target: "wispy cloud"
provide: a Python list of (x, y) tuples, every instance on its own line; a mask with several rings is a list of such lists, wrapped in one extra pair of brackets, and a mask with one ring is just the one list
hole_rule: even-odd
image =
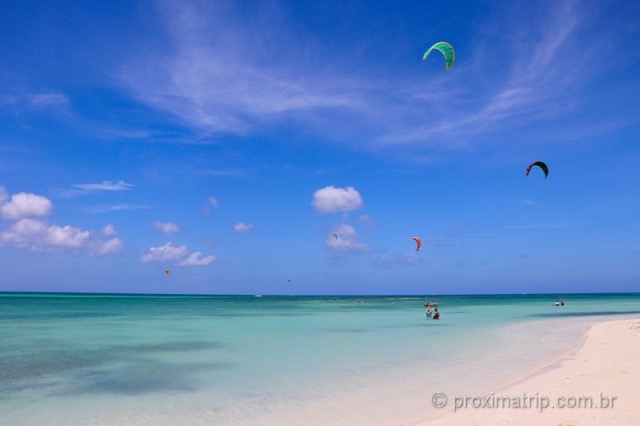
[(88, 207), (83, 209), (82, 211), (88, 213), (105, 213), (117, 211), (140, 210), (148, 210), (154, 208), (147, 205), (125, 204), (116, 204), (114, 205), (109, 205)]
[(124, 180), (114, 181), (103, 180), (102, 182), (96, 183), (72, 184), (71, 188), (59, 189), (54, 190), (55, 195), (62, 198), (70, 198), (92, 194), (108, 192), (118, 192), (131, 190), (134, 186), (123, 181)]
[(134, 186), (121, 180), (116, 182), (103, 180), (101, 183), (77, 184), (73, 184), (72, 187), (81, 191), (88, 192), (111, 191), (120, 191), (129, 190)]
[[(188, 126), (204, 134), (225, 133), (244, 134), (292, 123), (321, 132), (339, 126), (342, 135), (354, 133), (379, 145), (406, 143), (448, 147), (469, 144), (469, 136), (492, 133), (500, 129), (532, 123), (547, 117), (562, 115), (576, 107), (572, 91), (588, 80), (591, 70), (585, 66), (597, 47), (579, 47), (577, 34), (584, 29), (583, 11), (575, 1), (545, 2), (546, 11), (535, 16), (518, 16), (519, 28), (503, 26), (486, 37), (481, 37), (466, 59), (460, 57), (450, 73), (434, 73), (422, 67), (420, 74), (402, 68), (392, 77), (362, 73), (363, 62), (358, 66), (324, 46), (310, 34), (300, 35), (292, 30), (292, 18), (276, 13), (252, 16), (252, 26), (246, 26), (247, 19), (230, 3), (173, 2), (161, 1), (157, 3), (172, 48), (164, 52), (142, 57), (122, 69), (121, 78), (134, 97), (153, 108), (169, 112)], [(365, 40), (344, 40), (354, 50), (364, 45)], [(551, 102), (561, 96), (567, 102)], [(416, 63), (420, 62), (420, 52), (416, 52)]]
[(20, 107), (34, 110), (38, 110), (50, 108), (54, 108), (67, 107), (70, 102), (68, 95), (58, 92), (42, 92), (38, 93), (27, 93), (21, 94), (0, 96), (0, 106)]

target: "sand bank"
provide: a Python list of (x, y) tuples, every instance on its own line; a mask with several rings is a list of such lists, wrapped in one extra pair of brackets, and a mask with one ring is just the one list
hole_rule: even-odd
[(482, 395), (434, 395), (433, 405), (444, 405), (443, 410), (447, 410), (438, 417), (421, 423), (427, 425), (519, 425), (523, 424), (538, 425), (640, 425), (640, 386), (638, 382), (640, 375), (640, 319), (605, 322), (595, 325), (587, 331), (579, 348), (546, 365), (515, 379), (506, 386)]

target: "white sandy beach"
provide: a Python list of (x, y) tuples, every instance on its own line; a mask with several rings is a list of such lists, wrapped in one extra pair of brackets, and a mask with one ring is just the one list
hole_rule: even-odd
[[(511, 384), (483, 395), (446, 395), (445, 411), (439, 417), (420, 423), (426, 425), (563, 425), (640, 425), (640, 387), (637, 382), (640, 377), (640, 319), (603, 322), (591, 327), (585, 335), (580, 347), (556, 360), (514, 380)], [(444, 404), (445, 395), (436, 395), (435, 404)]]

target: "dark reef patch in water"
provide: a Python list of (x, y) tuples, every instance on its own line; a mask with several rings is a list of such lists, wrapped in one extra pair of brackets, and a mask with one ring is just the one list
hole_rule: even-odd
[(102, 393), (128, 395), (137, 395), (147, 393), (172, 391), (181, 392), (193, 392), (199, 389), (201, 385), (196, 378), (200, 372), (205, 371), (230, 369), (234, 366), (230, 363), (174, 363), (146, 360), (141, 360), (123, 366), (119, 368), (112, 368), (108, 370), (100, 370), (94, 369), (77, 373), (73, 377), (71, 388), (61, 393), (68, 394)]
[(161, 343), (132, 345), (119, 345), (104, 347), (97, 347), (89, 349), (69, 347), (54, 341), (33, 341), (18, 348), (11, 347), (7, 345), (6, 349), (0, 352), (0, 393), (7, 386), (26, 380), (31, 380), (63, 374), (89, 368), (98, 368), (109, 363), (130, 362), (135, 362), (148, 355), (162, 353), (181, 353), (205, 350), (215, 350), (224, 346), (217, 342), (194, 340), (192, 341), (177, 341)]

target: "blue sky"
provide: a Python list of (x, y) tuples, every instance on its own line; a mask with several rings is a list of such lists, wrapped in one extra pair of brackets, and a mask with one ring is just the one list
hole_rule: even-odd
[[(0, 21), (0, 291), (41, 291), (236, 294), (419, 294), (639, 291), (640, 271), (640, 3), (627, 1), (347, 1), (113, 1), (4, 2)], [(435, 42), (445, 40), (454, 46), (457, 58), (450, 72), (437, 52), (422, 62), (422, 54)], [(537, 168), (526, 178), (525, 168), (536, 159), (545, 161), (551, 170), (547, 180)], [(418, 253), (411, 236), (420, 236), (424, 244)]]

